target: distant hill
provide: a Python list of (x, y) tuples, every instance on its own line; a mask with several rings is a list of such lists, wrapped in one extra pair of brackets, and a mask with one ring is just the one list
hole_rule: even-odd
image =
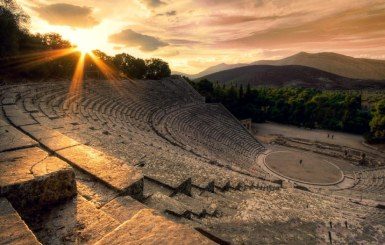
[(251, 64), (252, 65), (299, 65), (311, 67), (339, 75), (345, 77), (358, 79), (362, 79), (385, 80), (385, 60), (377, 60), (371, 59), (355, 58), (335, 53), (317, 53), (313, 54), (302, 52), (295, 55), (279, 60), (267, 60), (257, 61)]
[(275, 87), (286, 86), (294, 86), (324, 89), (363, 89), (367, 88), (380, 89), (385, 89), (385, 81), (355, 79), (344, 77), (317, 69), (305, 66), (291, 65), (280, 66), (268, 65), (251, 65), (227, 70), (214, 73), (203, 77), (215, 82), (216, 81), (225, 84), (237, 83), (246, 85), (250, 83), (253, 86), (271, 86)]
[[(355, 58), (335, 53), (316, 53), (312, 54), (310, 53), (303, 52), (278, 60), (262, 60), (247, 64), (242, 63), (238, 64), (219, 64), (209, 68), (197, 74), (192, 75), (184, 74), (183, 75), (187, 76), (193, 79), (199, 78), (213, 73), (229, 69), (246, 66), (255, 65), (273, 65), (277, 66), (286, 65), (298, 65), (311, 67), (345, 77), (358, 79), (362, 79), (385, 80), (385, 60), (366, 59), (360, 58)], [(182, 74), (180, 73), (176, 72), (173, 74)]]
[(248, 64), (242, 64), (244, 63), (236, 64), (228, 64), (223, 63), (210, 67), (199, 73), (191, 75), (192, 74), (187, 74), (179, 72), (173, 72), (173, 74), (177, 75), (181, 75), (189, 77), (190, 79), (194, 79), (202, 77), (213, 73), (221, 71), (235, 68), (250, 65)]

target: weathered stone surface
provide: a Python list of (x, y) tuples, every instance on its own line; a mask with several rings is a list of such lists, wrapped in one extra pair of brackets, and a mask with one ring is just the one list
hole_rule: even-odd
[(0, 198), (0, 244), (40, 244), (34, 235), (27, 226), (16, 211), (14, 209), (7, 199), (3, 198)]
[(13, 124), (17, 126), (21, 126), (28, 125), (37, 124), (37, 123), (30, 115), (26, 114), (20, 114), (16, 116), (8, 117), (8, 118)]
[(63, 158), (70, 162), (75, 166), (88, 173), (94, 177), (100, 180), (117, 191), (122, 193), (126, 193), (132, 195), (141, 195), (143, 188), (143, 175), (140, 171), (128, 165), (123, 161), (103, 153), (85, 145), (76, 146), (57, 151), (56, 153)]
[(38, 141), (40, 142), (40, 143), (52, 151), (56, 151), (70, 147), (75, 146), (81, 144), (71, 138), (59, 133), (59, 134), (53, 137), (44, 138)]
[(113, 244), (214, 244), (212, 241), (187, 226), (175, 223), (158, 214), (154, 210), (144, 209), (140, 211), (132, 218), (121, 225), (95, 244), (106, 244), (110, 245)]
[(44, 212), (30, 215), (31, 220), (36, 219), (37, 221), (32, 228), (34, 231), (36, 228), (35, 234), (43, 244), (92, 244), (119, 226), (120, 223), (106, 214), (102, 211), (98, 209), (88, 201), (79, 195), (69, 201), (57, 206), (50, 210), (45, 210)]
[(190, 213), (187, 206), (180, 202), (174, 199), (163, 194), (158, 192), (154, 194), (145, 201), (145, 204), (148, 205), (153, 208), (158, 210), (167, 211), (179, 216), (188, 217), (189, 217)]
[(2, 104), (5, 105), (12, 105), (16, 103), (17, 99), (19, 96), (19, 94), (15, 93), (10, 93), (2, 100)]
[(61, 135), (61, 133), (57, 131), (50, 128), (44, 126), (40, 124), (33, 124), (35, 125), (30, 125), (22, 126), (21, 129), (25, 132), (29, 134), (34, 138), (38, 140), (42, 140), (42, 139), (54, 137), (60, 135)]
[(24, 103), (23, 104), (26, 111), (32, 113), (39, 112), (39, 108), (34, 104), (33, 105), (33, 101), (31, 97), (28, 97), (24, 99)]
[(9, 126), (9, 123), (5, 122), (4, 120), (0, 120), (0, 127), (7, 126)]
[(36, 146), (39, 144), (38, 143), (26, 135), (22, 133), (12, 126), (2, 126), (4, 127), (0, 127), (0, 134), (1, 138), (0, 143), (0, 152), (6, 151), (23, 148)]
[(76, 194), (76, 187), (73, 169), (65, 162), (55, 157), (50, 156), (44, 151), (36, 147), (0, 153), (0, 195), (7, 197), (16, 207), (25, 207), (31, 205), (45, 205), (55, 203), (62, 200), (70, 198)]
[(30, 125), (21, 127), (24, 131), (30, 135), (40, 143), (50, 150), (55, 151), (73, 146), (79, 145), (80, 143), (73, 139), (57, 131), (43, 126), (39, 124), (35, 124), (37, 125)]
[(146, 206), (132, 198), (128, 196), (122, 196), (116, 198), (109, 202), (100, 209), (115, 219), (122, 223), (130, 219), (141, 210), (147, 208)]
[(110, 188), (101, 182), (97, 180), (89, 175), (78, 170), (74, 169), (76, 178), (77, 192), (89, 201), (98, 208), (99, 208), (118, 196), (119, 193)]
[(19, 126), (29, 125), (33, 124), (37, 124), (37, 122), (33, 119), (29, 113), (21, 111), (16, 105), (5, 105), (7, 106), (3, 106), (4, 110), (5, 113), (7, 117), (14, 125)]
[(79, 142), (57, 131), (46, 127), (39, 124), (34, 124), (36, 125), (29, 125), (21, 127), (24, 131), (30, 135), (35, 139), (41, 144), (47, 148), (52, 151), (56, 151), (62, 149), (78, 145), (80, 144)]

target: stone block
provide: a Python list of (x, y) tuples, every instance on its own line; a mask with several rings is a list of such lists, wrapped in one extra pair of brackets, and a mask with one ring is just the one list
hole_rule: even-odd
[(216, 244), (196, 231), (187, 226), (175, 223), (167, 219), (154, 211), (150, 209), (143, 209), (137, 213), (134, 217), (124, 223), (96, 243), (100, 245), (105, 244), (111, 245), (116, 244)]
[(76, 141), (71, 138), (64, 135), (60, 133), (52, 133), (52, 132), (53, 131), (48, 131), (51, 132), (54, 136), (54, 134), (57, 136), (40, 139), (39, 142), (50, 150), (52, 151), (56, 151), (70, 147), (79, 145), (80, 143)]
[(76, 182), (78, 194), (82, 195), (85, 198), (98, 208), (104, 206), (105, 204), (118, 197), (119, 193), (110, 188), (101, 182), (97, 180), (88, 174), (80, 171), (74, 168), (76, 178)]
[(146, 198), (145, 204), (155, 209), (163, 211), (166, 211), (178, 216), (182, 217), (189, 218), (191, 217), (191, 213), (187, 206), (184, 204), (170, 197), (158, 192), (154, 194), (147, 199)]
[(19, 115), (15, 116), (8, 117), (9, 120), (16, 126), (20, 126), (36, 124), (38, 123), (28, 114), (26, 113), (20, 113)]
[(0, 153), (0, 183), (0, 196), (5, 196), (16, 208), (21, 207), (27, 207), (31, 205), (47, 205), (71, 198), (76, 194), (76, 189), (75, 178), (73, 170), (68, 164), (56, 157), (49, 156), (46, 152), (36, 147)]
[(43, 212), (30, 214), (32, 220), (38, 220), (39, 222), (35, 224), (36, 228), (36, 234), (40, 241), (45, 244), (93, 244), (97, 241), (120, 225), (120, 223), (96, 207), (80, 195), (79, 195), (69, 201), (61, 204)]
[(128, 196), (121, 196), (112, 200), (102, 207), (101, 210), (103, 211), (115, 219), (122, 223), (130, 219), (141, 210), (147, 208), (146, 206), (132, 198)]
[(0, 127), (0, 134), (1, 138), (0, 143), (0, 152), (8, 151), (18, 149), (36, 146), (38, 145), (38, 143), (12, 126), (9, 125), (7, 126)]
[(36, 244), (40, 244), (34, 235), (28, 227), (24, 222), (19, 215), (6, 198), (0, 198), (0, 244), (29, 244), (33, 245)]
[(35, 124), (37, 123), (28, 112), (23, 112), (20, 108), (15, 105), (7, 105), (2, 107), (7, 117), (13, 124), (17, 126), (21, 126)]
[(134, 196), (141, 196), (143, 191), (143, 176), (140, 170), (138, 170), (121, 160), (94, 149), (91, 147), (84, 145), (80, 145), (63, 149), (55, 152), (61, 157), (69, 162), (74, 166), (86, 172), (95, 178), (101, 181), (118, 192)]
[(31, 113), (34, 113), (39, 112), (39, 111), (35, 104), (33, 104), (33, 102), (32, 98), (28, 97), (30, 98), (25, 98), (24, 101), (24, 106), (25, 110)]

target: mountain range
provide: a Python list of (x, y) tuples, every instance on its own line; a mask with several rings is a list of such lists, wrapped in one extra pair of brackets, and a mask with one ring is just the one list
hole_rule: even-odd
[(313, 68), (338, 75), (342, 77), (366, 80), (385, 80), (385, 60), (380, 60), (360, 58), (356, 58), (335, 53), (328, 52), (320, 53), (310, 53), (303, 52), (278, 60), (262, 60), (247, 64), (242, 63), (238, 64), (220, 64), (210, 67), (199, 73), (191, 75), (175, 72), (173, 73), (187, 76), (192, 79), (200, 78), (218, 72), (231, 69), (253, 65), (271, 65), (275, 66), (296, 65), (304, 66)]
[(249, 84), (255, 87), (260, 86), (280, 87), (287, 86), (304, 87), (308, 88), (327, 89), (385, 89), (385, 80), (354, 79), (341, 76), (321, 70), (310, 67), (297, 65), (284, 65), (280, 66), (274, 65), (250, 65), (222, 71), (207, 75), (203, 77), (211, 81), (226, 85), (235, 84), (241, 84), (245, 85)]

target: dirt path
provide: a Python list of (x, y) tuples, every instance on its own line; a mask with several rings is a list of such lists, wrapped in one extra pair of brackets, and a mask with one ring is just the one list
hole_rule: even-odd
[(269, 135), (278, 134), (282, 135), (286, 137), (295, 138), (307, 139), (307, 140), (323, 142), (331, 144), (340, 145), (375, 153), (379, 152), (367, 146), (362, 143), (364, 140), (362, 136), (358, 135), (351, 134), (327, 130), (311, 129), (301, 128), (294, 126), (272, 123), (263, 123), (261, 124), (253, 124), (253, 126), (257, 131), (257, 136), (264, 136)]

